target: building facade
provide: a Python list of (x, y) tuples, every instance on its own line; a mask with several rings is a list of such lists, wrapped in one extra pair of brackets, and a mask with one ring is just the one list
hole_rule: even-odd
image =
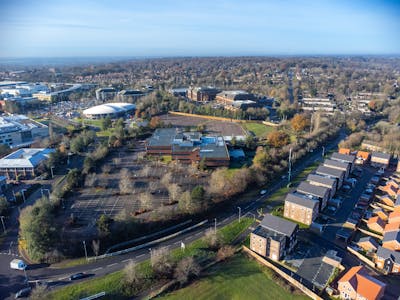
[(273, 260), (280, 260), (293, 249), (297, 241), (297, 237), (298, 225), (294, 223), (267, 213), (261, 223), (250, 235), (250, 249), (262, 256), (267, 257)]
[(301, 196), (300, 194), (289, 193), (285, 198), (284, 209), (284, 217), (304, 224), (309, 225), (313, 222), (318, 215), (319, 209), (319, 201), (317, 200), (310, 199), (305, 196)]

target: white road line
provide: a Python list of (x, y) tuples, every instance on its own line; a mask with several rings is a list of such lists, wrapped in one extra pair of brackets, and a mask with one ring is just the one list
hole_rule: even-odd
[(184, 240), (188, 240), (192, 237), (189, 236), (185, 238), (184, 239)]
[(57, 279), (60, 280), (58, 281), (64, 280), (70, 277), (62, 277)]
[(247, 205), (244, 209), (248, 209), (250, 206), (251, 205)]
[(139, 258), (144, 256), (146, 254), (143, 254), (136, 256), (136, 258)]
[(131, 259), (126, 259), (121, 262), (127, 262), (133, 260)]
[(97, 268), (90, 270), (94, 272), (102, 269), (103, 269), (103, 267), (99, 267)]
[(182, 241), (178, 241), (173, 244), (180, 244), (181, 242)]
[(222, 221), (225, 222), (229, 220), (229, 218), (226, 218)]
[(202, 234), (202, 232), (199, 232), (194, 235), (197, 236), (198, 236)]
[(118, 264), (119, 263), (115, 263), (107, 265), (107, 267), (111, 267)]

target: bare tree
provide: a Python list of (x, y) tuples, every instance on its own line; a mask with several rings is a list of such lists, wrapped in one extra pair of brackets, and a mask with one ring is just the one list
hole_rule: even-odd
[(162, 247), (155, 249), (151, 250), (151, 265), (153, 269), (154, 272), (159, 276), (167, 276), (171, 274), (173, 267), (173, 263), (172, 263), (169, 251), (167, 247)]
[(138, 272), (136, 263), (135, 262), (131, 260), (125, 267), (124, 270), (124, 279), (126, 284), (132, 289), (136, 289), (141, 282), (140, 273), (141, 272)]
[(176, 184), (171, 184), (168, 186), (168, 190), (170, 203), (172, 203), (176, 201), (178, 201), (179, 198), (182, 193), (182, 189)]
[(132, 185), (129, 170), (124, 168), (124, 169), (121, 170), (120, 174), (119, 189), (122, 194), (128, 194), (132, 192)]
[(188, 191), (184, 191), (180, 196), (178, 205), (180, 210), (184, 212), (188, 212), (190, 213), (195, 211), (191, 196), (190, 192)]
[(98, 177), (96, 173), (91, 173), (87, 175), (85, 179), (85, 186), (88, 187), (95, 187), (97, 185), (98, 181)]
[(92, 249), (96, 257), (99, 255), (100, 247), (100, 240), (92, 240)]
[(151, 169), (150, 166), (146, 165), (146, 167), (145, 165), (139, 173), (139, 176), (142, 177), (149, 177), (151, 173)]
[(105, 174), (109, 174), (111, 172), (112, 168), (110, 164), (104, 164), (102, 167), (102, 172)]
[(47, 289), (45, 285), (36, 285), (36, 286), (32, 291), (29, 299), (38, 300), (46, 299), (47, 297)]
[(234, 247), (229, 245), (224, 245), (226, 246), (223, 246), (218, 250), (216, 259), (218, 260), (216, 261), (222, 261), (234, 255), (235, 251), (235, 249)]
[(153, 197), (150, 192), (147, 192), (139, 194), (139, 198), (140, 206), (142, 210), (148, 210), (152, 209), (153, 203)]
[(185, 283), (193, 277), (197, 277), (200, 273), (200, 266), (198, 265), (193, 257), (185, 257), (178, 263), (174, 273), (174, 277), (181, 283), (179, 284), (183, 284)]
[(221, 238), (215, 231), (215, 230), (211, 228), (206, 231), (204, 236), (203, 239), (204, 241), (210, 249), (217, 249), (220, 245), (222, 243)]
[(168, 189), (169, 186), (172, 181), (172, 176), (171, 172), (169, 172), (165, 174), (161, 179), (161, 183)]

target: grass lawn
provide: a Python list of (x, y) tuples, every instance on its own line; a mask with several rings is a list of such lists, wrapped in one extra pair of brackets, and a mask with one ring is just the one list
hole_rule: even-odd
[(276, 280), (269, 269), (260, 265), (256, 261), (246, 258), (243, 254), (239, 254), (226, 262), (218, 264), (209, 270), (207, 277), (201, 279), (184, 288), (168, 294), (160, 298), (167, 300), (183, 299), (187, 300), (192, 299), (200, 300), (203, 299), (207, 300), (216, 299), (250, 299), (254, 300), (261, 299), (273, 299), (277, 300), (282, 299), (310, 299), (299, 292), (292, 294), (291, 291), (277, 283)]
[(265, 138), (267, 134), (275, 129), (274, 127), (265, 125), (261, 123), (252, 123), (248, 122), (250, 123), (244, 123), (243, 125), (245, 129), (253, 133), (259, 138)]

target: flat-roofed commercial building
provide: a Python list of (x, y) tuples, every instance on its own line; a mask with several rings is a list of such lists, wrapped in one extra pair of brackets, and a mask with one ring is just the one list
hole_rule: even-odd
[(285, 197), (284, 212), (284, 217), (304, 224), (309, 225), (313, 222), (318, 215), (319, 209), (319, 201), (317, 200), (311, 199), (306, 196), (302, 195), (299, 193), (290, 193)]
[(298, 194), (299, 193), (300, 193), (310, 197), (313, 199), (317, 199), (319, 202), (319, 211), (321, 211), (325, 208), (327, 204), (330, 199), (330, 189), (322, 186), (319, 186), (313, 185), (305, 181), (304, 181), (300, 183), (296, 190)]
[(48, 159), (50, 153), (55, 152), (55, 149), (41, 148), (22, 148), (6, 156), (0, 160), (0, 174), (7, 177), (9, 179), (15, 179), (20, 177), (29, 178), (36, 176), (37, 167), (44, 161)]
[(207, 86), (209, 87), (190, 87), (187, 92), (187, 97), (193, 101), (201, 102), (205, 102), (214, 101), (216, 97), (217, 94), (221, 92), (221, 90), (214, 87), (213, 87)]
[(297, 237), (298, 225), (285, 219), (274, 216), (270, 214), (266, 214), (260, 225), (250, 234), (250, 249), (262, 256), (267, 257), (273, 260), (280, 260), (293, 249), (297, 241)]
[(212, 167), (225, 166), (229, 166), (230, 158), (228, 149), (225, 142), (221, 136), (204, 136), (198, 132), (183, 132), (176, 128), (162, 128), (155, 131), (152, 137), (147, 140), (146, 147), (146, 153), (152, 155), (171, 155), (172, 159), (185, 163), (198, 163), (202, 160), (204, 160), (206, 166)]
[(320, 166), (316, 169), (315, 173), (318, 175), (327, 177), (335, 179), (337, 182), (337, 189), (340, 189), (343, 183), (344, 178), (345, 176), (345, 172), (341, 170), (335, 169), (328, 167), (324, 166)]
[(25, 147), (32, 144), (36, 138), (44, 138), (49, 136), (48, 126), (28, 118), (22, 115), (10, 115), (6, 116), (0, 116), (0, 144), (3, 144), (7, 145), (11, 148)]

